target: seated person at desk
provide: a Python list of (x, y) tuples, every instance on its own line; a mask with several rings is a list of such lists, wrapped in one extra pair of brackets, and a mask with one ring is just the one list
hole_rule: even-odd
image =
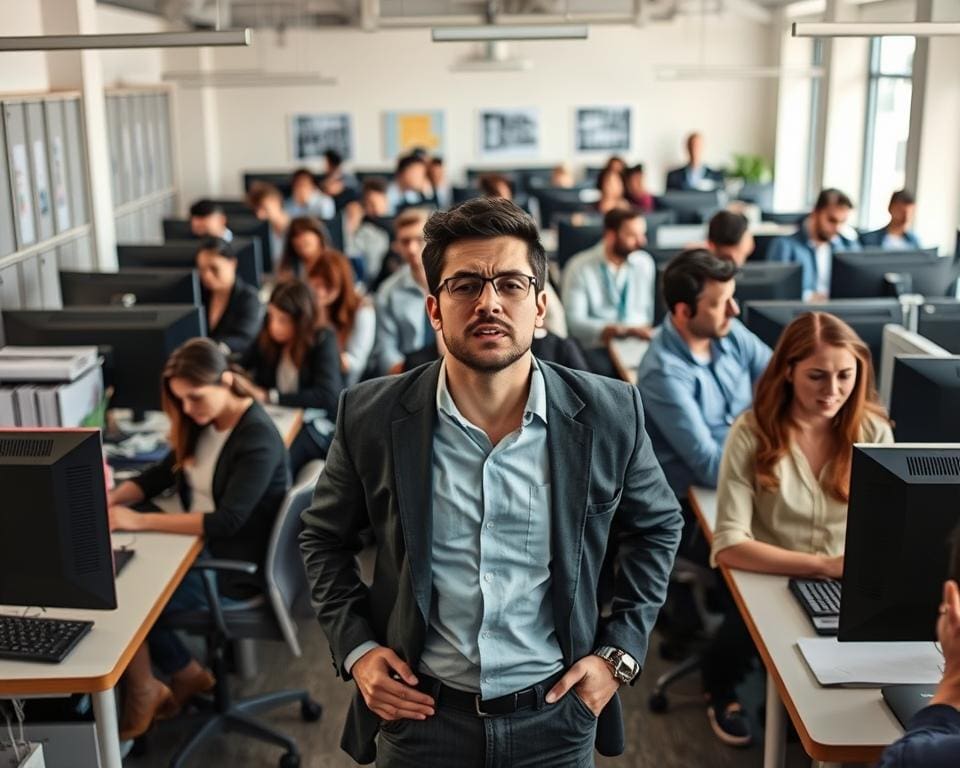
[(316, 328), (331, 327), (335, 332), (340, 353), (341, 369), (346, 387), (357, 382), (366, 369), (374, 346), (376, 329), (376, 313), (371, 300), (356, 291), (353, 276), (353, 270), (348, 259), (338, 251), (329, 250), (315, 262), (308, 275), (308, 282), (315, 295), (317, 307)]
[(291, 181), (291, 195), (284, 206), (291, 217), (311, 216), (323, 219), (330, 219), (335, 215), (336, 211), (334, 200), (321, 191), (312, 172), (305, 168), (300, 168), (293, 173)]
[(859, 250), (861, 245), (857, 241), (844, 236), (841, 232), (853, 208), (853, 204), (849, 197), (837, 189), (825, 189), (820, 192), (811, 214), (802, 221), (796, 233), (792, 235), (778, 237), (771, 241), (767, 254), (767, 260), (773, 262), (799, 263), (803, 266), (803, 301), (826, 301), (829, 297), (833, 256), (834, 252)]
[(332, 436), (338, 401), (343, 385), (339, 350), (335, 333), (331, 328), (316, 329), (316, 302), (310, 288), (298, 279), (279, 283), (273, 290), (261, 331), (240, 362), (241, 367), (249, 372), (254, 383), (253, 395), (258, 401), (305, 409), (304, 424), (289, 449), (291, 471), (294, 477), (309, 460), (324, 458)]
[(653, 212), (655, 205), (654, 196), (646, 189), (644, 168), (643, 164), (637, 164), (626, 169), (623, 176), (625, 188), (625, 195), (628, 202), (635, 208), (644, 213)]
[(302, 216), (294, 219), (290, 222), (281, 258), (277, 266), (277, 279), (282, 280), (304, 277), (316, 261), (330, 245), (330, 238), (322, 222), (312, 216)]
[(630, 209), (632, 205), (625, 195), (625, 187), (622, 172), (615, 166), (609, 165), (598, 174), (596, 187), (601, 195), (595, 206), (599, 213), (605, 214), (612, 210), (621, 209)]
[[(173, 352), (162, 374), (162, 406), (170, 421), (171, 451), (163, 461), (109, 492), (110, 529), (117, 531), (156, 531), (205, 537), (207, 552), (213, 557), (253, 562), (263, 567), (270, 533), (287, 488), (286, 453), (277, 429), (265, 411), (253, 400), (251, 383), (229, 369), (227, 358), (209, 339), (192, 339)], [(126, 692), (120, 726), (120, 739), (127, 740), (143, 734), (157, 716), (170, 717), (197, 694), (211, 690), (216, 682), (210, 672), (192, 657), (174, 631), (154, 627), (125, 672)], [(200, 571), (190, 570), (165, 607), (165, 613), (209, 608)], [(234, 600), (246, 600), (260, 592), (260, 582), (254, 577), (225, 574), (217, 580), (225, 605)], [(177, 488), (184, 513), (137, 512), (129, 507), (152, 499), (170, 488)], [(169, 686), (153, 676), (153, 666), (169, 679)]]
[(724, 210), (717, 213), (711, 218), (708, 226), (707, 247), (717, 258), (733, 262), (737, 267), (742, 267), (755, 249), (755, 241), (753, 236), (750, 232), (748, 220), (741, 214)]
[(645, 339), (651, 338), (656, 270), (652, 257), (643, 249), (646, 244), (646, 224), (639, 211), (615, 209), (604, 215), (602, 239), (594, 246), (574, 256), (565, 267), (562, 285), (562, 297), (570, 333), (587, 351), (586, 356), (592, 370), (612, 376), (616, 376), (606, 348), (611, 338), (629, 336)]
[(247, 193), (247, 203), (254, 213), (257, 219), (268, 221), (270, 225), (270, 239), (274, 272), (284, 250), (284, 243), (291, 220), (290, 214), (284, 207), (282, 194), (278, 188), (265, 182), (254, 182)]
[(400, 158), (397, 164), (393, 180), (388, 186), (387, 195), (391, 215), (395, 215), (408, 207), (435, 203), (434, 192), (428, 179), (426, 159), (420, 154), (413, 152)]
[[(719, 472), (716, 521), (711, 552), (712, 565), (787, 576), (840, 579), (843, 569), (843, 556), (853, 443), (893, 443), (892, 431), (874, 386), (870, 350), (847, 324), (830, 314), (817, 312), (800, 315), (785, 330), (757, 387), (753, 408), (742, 414), (730, 429)], [(731, 722), (746, 724), (732, 693), (750, 663), (754, 647), (738, 611), (730, 604), (722, 626), (701, 659), (704, 688), (710, 703), (708, 714), (717, 736), (738, 732)]]
[(566, 165), (562, 164), (553, 167), (551, 170), (550, 183), (550, 188), (561, 189), (572, 189), (575, 185), (573, 175)]
[(668, 171), (666, 182), (666, 191), (683, 191), (690, 190), (711, 191), (723, 185), (724, 177), (722, 172), (710, 168), (703, 164), (704, 139), (701, 133), (695, 132), (687, 136), (686, 145), (688, 157), (688, 165)]
[[(945, 584), (937, 627), (937, 633), (944, 659), (944, 673), (930, 704), (913, 717), (904, 736), (885, 750), (876, 768), (955, 768), (960, 762), (960, 590), (956, 581), (948, 580)], [(955, 551), (960, 545), (960, 537), (953, 542)], [(954, 552), (954, 560), (960, 559), (960, 552)]]
[(377, 293), (377, 339), (375, 352), (377, 369), (380, 374), (400, 372), (404, 356), (433, 342), (435, 334), (426, 313), (425, 302), (428, 291), (422, 256), (424, 245), (423, 230), (428, 215), (422, 210), (414, 208), (402, 212), (395, 220), (393, 250), (403, 258), (404, 264), (382, 283)]
[(234, 235), (227, 226), (227, 217), (224, 209), (220, 204), (208, 199), (202, 199), (195, 202), (189, 209), (189, 222), (191, 231), (194, 236), (199, 238), (206, 237), (216, 237), (231, 243)]
[(451, 206), (453, 202), (453, 195), (452, 186), (447, 177), (443, 158), (439, 156), (434, 156), (429, 159), (427, 169), (427, 176), (430, 184), (433, 190), (438, 208), (445, 209)]
[(700, 249), (690, 249), (673, 258), (663, 274), (663, 295), (669, 312), (638, 367), (637, 380), (646, 415), (646, 426), (655, 452), (674, 493), (683, 501), (690, 485), (716, 486), (724, 442), (736, 417), (752, 404), (754, 385), (770, 360), (771, 350), (738, 320), (739, 308), (734, 298), (736, 266)]
[(509, 200), (513, 200), (513, 192), (509, 180), (504, 175), (495, 173), (482, 174), (478, 179), (478, 186), (485, 197), (497, 197)]
[(381, 178), (374, 177), (365, 179), (362, 185), (359, 202), (350, 203), (345, 210), (344, 219), (346, 234), (346, 251), (352, 257), (360, 257), (363, 261), (363, 280), (368, 285), (373, 285), (380, 275), (384, 259), (390, 248), (391, 239), (390, 232), (380, 222), (387, 214), (389, 208), (386, 194), (387, 182)]
[(261, 318), (261, 307), (256, 289), (246, 284), (237, 273), (237, 258), (228, 242), (214, 238), (208, 238), (202, 241), (196, 256), (196, 265), (202, 288), (203, 305), (206, 309), (208, 336), (220, 345), (226, 354), (243, 354), (253, 341), (260, 326)]
[(887, 250), (908, 250), (921, 248), (919, 240), (911, 228), (916, 208), (915, 197), (907, 190), (900, 190), (893, 193), (888, 208), (890, 220), (886, 226), (874, 231), (863, 233), (860, 237), (860, 242), (863, 247), (870, 248), (881, 248)]

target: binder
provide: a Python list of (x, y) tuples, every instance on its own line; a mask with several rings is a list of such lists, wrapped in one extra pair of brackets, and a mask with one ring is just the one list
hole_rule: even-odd
[[(13, 207), (13, 202), (8, 181), (9, 177), (7, 155), (4, 150), (0, 155), (0, 258), (17, 250), (14, 228)], [(0, 119), (0, 147), (6, 147), (6, 135), (2, 119)]]
[(68, 182), (67, 159), (67, 147), (64, 134), (63, 103), (60, 99), (48, 101), (44, 105), (48, 143), (52, 203), (54, 212), (54, 222), (57, 233), (65, 232), (71, 228), (70, 193)]
[(38, 227), (38, 239), (42, 241), (52, 238), (54, 234), (53, 209), (49, 172), (47, 165), (47, 142), (42, 102), (28, 102), (24, 104), (30, 160), (33, 178), (34, 205)]
[(28, 385), (16, 387), (15, 394), (17, 408), (19, 415), (19, 426), (24, 427), (40, 427), (40, 422), (36, 399), (36, 387)]
[(74, 381), (66, 384), (38, 387), (37, 391), (40, 425), (44, 427), (59, 427), (72, 428), (79, 427), (98, 407), (103, 395), (103, 385), (101, 368), (96, 367)]
[(19, 421), (13, 388), (0, 388), (0, 427), (15, 427), (19, 426)]
[(24, 118), (23, 104), (18, 102), (3, 102), (3, 108), (9, 179), (13, 202), (15, 231), (18, 247), (28, 246), (36, 242), (36, 223), (35, 219), (33, 185), (27, 146), (28, 139)]
[(78, 98), (63, 101), (64, 130), (65, 134), (67, 169), (67, 176), (70, 193), (71, 222), (74, 227), (89, 223), (86, 192), (87, 178), (84, 147), (84, 133), (82, 125), (80, 102)]

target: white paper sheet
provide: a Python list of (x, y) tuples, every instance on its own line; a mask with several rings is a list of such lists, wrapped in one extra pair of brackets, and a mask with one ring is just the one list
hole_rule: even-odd
[(933, 642), (838, 642), (836, 638), (827, 637), (799, 638), (798, 646), (803, 657), (819, 683), (824, 686), (878, 687), (893, 684), (935, 684), (940, 681), (943, 671), (943, 657)]

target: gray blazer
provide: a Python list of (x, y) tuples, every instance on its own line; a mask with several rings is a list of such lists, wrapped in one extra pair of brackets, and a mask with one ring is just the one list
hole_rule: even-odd
[[(437, 415), (435, 401), (440, 365), (439, 361), (398, 376), (361, 383), (341, 395), (335, 436), (310, 508), (303, 513), (302, 552), (318, 620), (328, 638), (337, 675), (348, 679), (343, 660), (357, 645), (370, 640), (390, 647), (416, 671), (424, 643), (432, 596), (431, 555), (432, 442)], [(682, 526), (679, 506), (662, 473), (643, 426), (643, 412), (638, 390), (622, 382), (541, 362), (548, 404), (548, 446), (552, 485), (552, 593), (556, 631), (566, 667), (605, 644), (623, 649), (643, 664), (654, 622), (664, 599)], [(359, 763), (370, 763), (376, 758), (375, 737), (380, 724), (357, 689), (346, 722), (340, 746)], [(623, 751), (623, 727), (619, 698), (615, 696), (600, 715), (596, 745), (601, 754), (616, 755)], [(611, 616), (600, 619), (597, 598), (598, 579), (609, 541), (619, 548), (619, 566)], [(361, 583), (356, 555), (362, 547), (360, 533), (371, 527), (378, 547), (372, 586)]]

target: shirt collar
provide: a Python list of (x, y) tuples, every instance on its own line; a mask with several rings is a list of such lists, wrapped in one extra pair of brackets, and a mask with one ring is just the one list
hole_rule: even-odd
[[(543, 375), (537, 360), (531, 356), (532, 368), (529, 393), (523, 416), (523, 426), (527, 426), (532, 420), (533, 416), (537, 416), (543, 423), (547, 424), (547, 401)], [(465, 425), (470, 423), (459, 411), (448, 389), (446, 377), (446, 360), (442, 359), (437, 386), (436, 407), (439, 412)]]
[[(669, 348), (674, 352), (684, 357), (687, 361), (697, 365), (703, 365), (702, 361), (697, 360), (693, 355), (687, 343), (680, 335), (673, 323), (669, 313), (663, 320), (660, 333), (664, 335), (664, 340)], [(711, 350), (716, 350), (721, 354), (729, 353), (731, 342), (728, 335), (720, 338), (711, 340)], [(714, 353), (713, 359), (717, 358)]]

